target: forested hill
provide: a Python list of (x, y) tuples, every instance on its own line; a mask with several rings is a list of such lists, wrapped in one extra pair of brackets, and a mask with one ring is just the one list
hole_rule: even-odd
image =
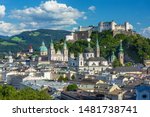
[[(150, 39), (144, 37), (138, 34), (136, 35), (128, 36), (123, 34), (119, 34), (114, 37), (112, 36), (112, 32), (110, 31), (105, 31), (103, 32), (98, 34), (98, 38), (100, 46), (101, 52), (101, 56), (105, 57), (107, 59), (109, 58), (113, 50), (115, 53), (117, 57), (118, 55), (118, 49), (120, 41), (121, 39), (123, 42), (123, 46), (125, 54), (125, 58), (129, 61), (135, 62), (135, 63), (144, 61), (142, 60), (145, 59), (150, 59)], [(83, 40), (79, 40), (74, 43), (72, 43), (68, 42), (68, 45), (71, 52), (75, 52), (76, 56), (78, 52), (83, 52), (83, 50), (88, 46), (87, 41)], [(92, 38), (91, 42), (91, 46), (94, 48), (96, 44), (97, 33), (95, 32), (94, 31), (91, 37)], [(59, 45), (61, 44), (56, 44)]]
[(27, 31), (23, 32), (22, 33), (11, 37), (7, 37), (7, 38), (3, 36), (0, 36), (0, 52), (4, 52), (13, 51), (15, 52), (26, 49), (30, 44), (33, 45), (34, 49), (38, 49), (42, 42), (43, 40), (47, 46), (48, 46), (51, 39), (55, 40), (53, 41), (58, 41), (65, 38), (66, 34), (67, 35), (71, 33), (69, 31), (59, 30), (42, 29), (38, 29), (40, 30), (31, 31)]

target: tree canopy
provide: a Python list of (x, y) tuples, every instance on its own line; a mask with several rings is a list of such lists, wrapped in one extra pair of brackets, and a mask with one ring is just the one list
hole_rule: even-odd
[(41, 91), (30, 89), (32, 88), (25, 88), (20, 90), (16, 90), (13, 86), (5, 85), (0, 85), (0, 100), (49, 100), (53, 98), (48, 94), (49, 93), (45, 90), (41, 90)]
[(75, 91), (79, 88), (78, 87), (76, 84), (72, 84), (67, 86), (67, 91)]

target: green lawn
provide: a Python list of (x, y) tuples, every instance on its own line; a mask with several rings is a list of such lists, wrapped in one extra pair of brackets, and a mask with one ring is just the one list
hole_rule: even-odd
[(14, 37), (10, 39), (13, 41), (20, 42), (24, 42), (26, 41), (21, 38), (17, 37)]
[(35, 37), (40, 35), (40, 32), (33, 32), (28, 35), (33, 36)]

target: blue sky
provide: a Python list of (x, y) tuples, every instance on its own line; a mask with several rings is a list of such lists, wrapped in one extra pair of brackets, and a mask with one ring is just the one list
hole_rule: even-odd
[(58, 0), (56, 1), (48, 0), (2, 0), (0, 2), (0, 35), (11, 35), (19, 33), (22, 31), (28, 30), (32, 30), (40, 28), (63, 29), (69, 30), (80, 25), (83, 26), (93, 25), (97, 25), (99, 21), (110, 21), (115, 20), (118, 24), (122, 24), (126, 21), (130, 22), (133, 26), (135, 30), (139, 33), (143, 34), (145, 36), (150, 37), (150, 0)]

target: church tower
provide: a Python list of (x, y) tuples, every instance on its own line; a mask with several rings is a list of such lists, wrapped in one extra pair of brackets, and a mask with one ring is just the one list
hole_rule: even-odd
[(121, 64), (124, 65), (124, 51), (122, 45), (122, 41), (121, 39), (120, 44), (118, 56), (118, 58)]
[(111, 57), (110, 58), (110, 62), (113, 63), (115, 61), (116, 57), (114, 52), (113, 50)]
[(84, 66), (84, 59), (83, 54), (79, 54), (79, 56), (77, 58), (77, 66), (80, 67)]
[(100, 48), (98, 38), (96, 41), (96, 48), (95, 55), (96, 57), (100, 57)]
[(64, 45), (63, 50), (64, 48), (63, 53), (63, 61), (68, 61), (68, 50), (67, 45), (65, 40)]
[(29, 47), (29, 53), (33, 53), (33, 48), (31, 44)]
[(13, 53), (9, 52), (8, 61), (9, 63), (13, 63), (13, 59), (12, 54)]
[(49, 51), (50, 61), (55, 60), (55, 50), (53, 42), (53, 40), (51, 40)]

